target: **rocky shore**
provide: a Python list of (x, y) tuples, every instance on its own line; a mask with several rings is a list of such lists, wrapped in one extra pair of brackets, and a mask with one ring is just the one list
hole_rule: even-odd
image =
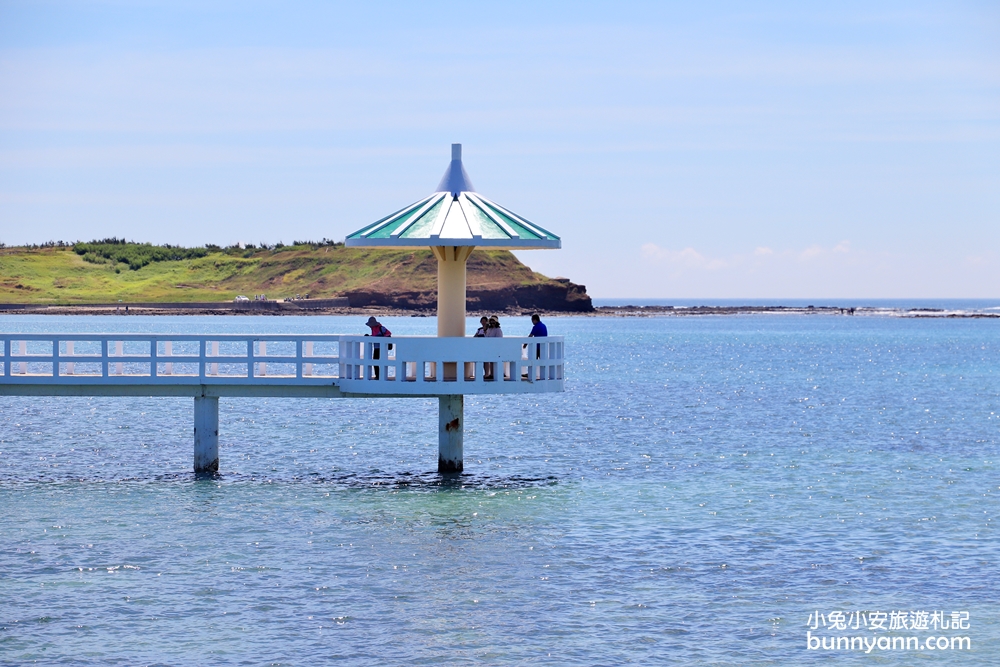
[[(255, 302), (241, 304), (229, 303), (94, 304), (86, 305), (0, 304), (0, 314), (91, 315), (213, 315), (217, 316), (350, 315), (375, 315), (399, 317), (434, 317), (436, 304), (422, 296), (418, 307), (411, 307), (412, 301), (400, 298), (359, 298), (357, 302), (342, 299)], [(819, 306), (602, 306), (580, 311), (524, 306), (489, 308), (489, 300), (475, 301), (470, 294), (468, 316), (496, 314), (519, 316), (540, 312), (546, 316), (649, 317), (731, 316), (765, 314), (815, 316), (871, 316), (917, 318), (957, 318), (990, 319), (1000, 318), (1000, 313), (919, 308), (913, 309)]]
[(598, 306), (593, 314), (604, 316), (635, 317), (690, 316), (716, 316), (762, 314), (790, 314), (811, 316), (888, 316), (914, 318), (1000, 318), (1000, 313), (973, 311), (951, 311), (942, 309), (924, 308), (903, 309), (891, 308), (820, 306), (640, 306), (627, 305), (623, 306)]
[[(574, 283), (564, 278), (557, 278), (548, 283), (495, 287), (472, 284), (468, 286), (466, 301), (468, 310), (512, 313), (525, 312), (570, 313), (575, 314), (594, 312), (591, 297), (587, 295), (585, 286)], [(411, 311), (426, 311), (432, 313), (436, 310), (437, 291), (393, 291), (359, 290), (344, 294), (353, 308), (368, 308), (372, 307)]]

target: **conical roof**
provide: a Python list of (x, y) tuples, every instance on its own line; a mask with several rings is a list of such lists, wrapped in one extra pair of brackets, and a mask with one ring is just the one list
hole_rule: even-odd
[(475, 192), (462, 163), (461, 144), (453, 144), (451, 161), (435, 193), (347, 236), (346, 246), (480, 246), (515, 249), (544, 248), (558, 248), (562, 245), (559, 237)]

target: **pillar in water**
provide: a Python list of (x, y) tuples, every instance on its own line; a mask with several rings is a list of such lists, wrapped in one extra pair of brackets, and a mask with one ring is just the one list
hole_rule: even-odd
[(439, 396), (439, 450), (438, 473), (459, 473), (463, 471), (463, 461), (464, 397), (460, 395)]
[(218, 428), (219, 418), (218, 408), (219, 398), (215, 397), (198, 396), (194, 398), (194, 473), (213, 473), (218, 471), (219, 467), (218, 440)]

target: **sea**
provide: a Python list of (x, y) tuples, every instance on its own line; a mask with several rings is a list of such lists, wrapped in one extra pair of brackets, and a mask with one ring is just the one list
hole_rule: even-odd
[[(0, 665), (1000, 665), (1000, 319), (764, 314), (750, 316), (546, 317), (549, 333), (566, 337), (566, 392), (557, 394), (466, 397), (465, 474), (452, 478), (437, 476), (437, 401), (424, 399), (221, 399), (219, 476), (192, 475), (192, 399), (0, 397)], [(3, 332), (363, 333), (364, 317), (105, 317), (4, 315)], [(385, 317), (394, 335), (434, 333), (434, 318)], [(501, 318), (506, 335), (527, 335), (528, 318)]]

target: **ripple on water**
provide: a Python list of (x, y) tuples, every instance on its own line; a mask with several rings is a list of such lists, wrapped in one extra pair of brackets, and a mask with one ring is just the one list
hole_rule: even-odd
[[(550, 326), (567, 335), (567, 393), (552, 396), (468, 398), (465, 474), (449, 479), (436, 475), (436, 400), (223, 400), (220, 406), (222, 475), (198, 478), (192, 474), (189, 399), (0, 399), (0, 663), (143, 664), (286, 664), (402, 662), (597, 664), (804, 664), (831, 659), (805, 650), (806, 619), (813, 610), (968, 610), (974, 652), (933, 655), (934, 664), (987, 664), (1000, 648), (994, 581), (1000, 581), (1000, 550), (996, 534), (1000, 335), (990, 322), (764, 316), (731, 318), (555, 319)], [(214, 319), (190, 318), (5, 318), (2, 326), (193, 331), (250, 326), (266, 331), (347, 330), (357, 323), (334, 318)], [(860, 659), (902, 665), (928, 657), (884, 652)], [(389, 327), (434, 327), (422, 319)]]

